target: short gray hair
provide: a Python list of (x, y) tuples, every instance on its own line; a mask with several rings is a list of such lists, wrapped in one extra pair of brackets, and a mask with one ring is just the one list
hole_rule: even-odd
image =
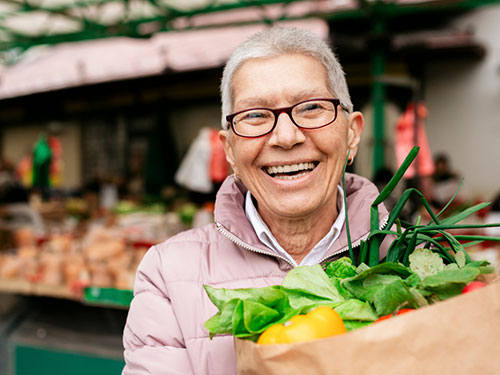
[(242, 64), (250, 59), (277, 56), (287, 54), (300, 54), (309, 55), (317, 59), (324, 65), (328, 75), (329, 87), (348, 112), (352, 112), (353, 107), (348, 90), (344, 72), (340, 64), (332, 50), (326, 43), (313, 33), (306, 30), (273, 26), (255, 34), (237, 47), (227, 62), (224, 68), (221, 84), (222, 116), (222, 128), (227, 129), (226, 116), (232, 112), (233, 100), (232, 83), (235, 73)]

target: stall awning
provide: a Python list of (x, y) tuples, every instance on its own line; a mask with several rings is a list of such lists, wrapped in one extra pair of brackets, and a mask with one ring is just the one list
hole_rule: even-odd
[[(159, 33), (149, 39), (136, 39), (123, 37), (62, 44), (50, 47), (39, 47), (31, 49), (20, 63), (3, 69), (0, 73), (0, 99), (10, 98), (66, 88), (163, 74), (166, 70), (177, 72), (215, 68), (223, 66), (235, 47), (254, 33), (266, 27), (263, 23), (250, 25), (178, 32)], [(282, 24), (307, 29), (326, 40), (328, 36), (328, 25), (324, 20), (316, 19), (294, 21), (286, 21)]]
[(118, 0), (0, 0), (0, 54), (10, 51), (17, 53), (38, 45), (46, 44), (51, 45), (68, 42), (125, 36), (129, 37), (146, 38), (160, 32), (185, 30), (226, 25), (237, 25), (256, 22), (271, 22), (309, 17), (318, 17), (328, 19), (349, 19), (370, 18), (375, 14), (381, 15), (385, 18), (393, 18), (403, 15), (449, 10), (465, 10), (484, 5), (498, 3), (499, 0), (308, 0)]
[(210, 27), (239, 25), (258, 22), (273, 22), (281, 20), (292, 20), (340, 11), (356, 9), (357, 0), (251, 0), (87, 0), (83, 1), (67, 0), (0, 0), (0, 52), (11, 50), (24, 50), (42, 44), (52, 45), (61, 43), (123, 36), (141, 38), (147, 38), (159, 32), (187, 30)]
[(328, 35), (327, 22), (353, 20), (393, 19), (401, 15), (415, 14), (420, 17), (426, 13), (445, 10), (463, 10), (500, 1), (495, 0), (302, 0), (116, 0), (0, 0), (0, 63), (8, 63), (0, 66), (0, 99), (20, 96), (71, 87), (161, 74), (166, 70), (182, 71), (222, 66), (234, 47), (253, 33), (271, 23), (287, 22), (312, 29), (324, 38)]

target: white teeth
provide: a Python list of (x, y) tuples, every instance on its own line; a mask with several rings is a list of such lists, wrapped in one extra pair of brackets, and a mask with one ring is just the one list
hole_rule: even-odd
[[(310, 162), (306, 163), (299, 163), (287, 165), (273, 166), (267, 167), (266, 170), (268, 174), (272, 175), (281, 173), (285, 173), (296, 172), (304, 170), (310, 170), (314, 169), (314, 163)], [(289, 179), (298, 177), (300, 175), (296, 175), (294, 176), (282, 176), (282, 178), (286, 178)], [(299, 174), (302, 175), (304, 174)]]
[(276, 176), (274, 178), (286, 180), (292, 180), (298, 178), (307, 174), (309, 172), (304, 172), (294, 175), (290, 176), (286, 175), (282, 175)]

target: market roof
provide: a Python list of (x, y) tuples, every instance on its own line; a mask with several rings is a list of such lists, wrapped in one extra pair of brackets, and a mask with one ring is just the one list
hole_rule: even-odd
[(181, 71), (221, 67), (237, 44), (267, 24), (279, 22), (298, 22), (300, 27), (309, 28), (324, 39), (328, 37), (328, 21), (363, 19), (370, 20), (375, 13), (390, 18), (405, 14), (447, 9), (464, 9), (496, 2), (500, 0), (394, 0), (390, 1), (368, 0), (206, 0), (0, 0), (0, 63), (3, 56), (4, 66), (0, 65), (0, 100), (42, 92), (97, 83), (162, 74), (166, 71)]
[[(252, 35), (266, 26), (262, 24), (255, 24), (228, 28), (219, 28), (186, 32), (176, 32), (160, 33), (149, 39), (136, 39), (121, 37), (62, 44), (50, 47), (37, 47), (28, 51), (24, 59), (17, 64), (0, 71), (0, 100), (4, 99), (53, 90), (162, 74), (167, 70), (177, 72), (222, 67), (236, 46)], [(328, 38), (329, 28), (325, 21), (317, 19), (286, 21), (288, 25), (307, 29), (324, 39)]]
[(258, 0), (251, 1), (235, 0), (63, 0), (0, 0), (0, 51), (15, 48), (26, 49), (35, 45), (67, 42), (125, 36), (140, 38), (147, 38), (159, 32), (248, 23), (252, 22), (273, 21), (280, 18), (293, 19), (309, 16), (313, 13), (326, 11), (330, 12), (339, 10), (345, 7), (352, 8), (356, 4), (351, 0), (323, 1), (304, 1)]
[(325, 0), (318, 1), (310, 0), (180, 0), (0, 0), (0, 52), (16, 49), (24, 50), (36, 45), (68, 42), (124, 36), (142, 38), (149, 37), (159, 32), (226, 25), (238, 25), (255, 22), (271, 22), (279, 20), (304, 18), (313, 16), (331, 19), (370, 17), (374, 12), (383, 13), (385, 17), (394, 17), (411, 12), (433, 9), (464, 9), (492, 3), (498, 3), (498, 0)]

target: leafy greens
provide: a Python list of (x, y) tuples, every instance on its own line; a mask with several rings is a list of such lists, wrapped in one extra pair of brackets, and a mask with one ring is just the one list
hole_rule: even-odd
[(320, 265), (312, 266), (300, 266), (290, 271), (279, 286), (272, 286), (261, 288), (234, 289), (216, 288), (205, 286), (206, 292), (219, 311), (204, 324), (212, 336), (218, 334), (231, 334), (238, 337), (256, 340), (260, 334), (271, 325), (288, 321), (294, 315), (305, 313), (319, 305), (327, 305), (335, 309), (343, 319), (348, 330), (357, 328), (370, 324), (380, 316), (393, 313), (403, 307), (417, 308), (439, 300), (458, 295), (466, 284), (476, 278), (478, 274), (492, 271), (482, 262), (477, 262), (451, 269), (444, 266), (431, 267), (425, 275), (419, 274), (423, 263), (443, 262), (441, 258), (437, 260), (431, 250), (423, 249), (416, 254), (410, 268), (396, 263), (385, 263), (369, 268), (360, 267), (355, 268), (349, 258), (345, 257), (330, 263), (323, 269)]

